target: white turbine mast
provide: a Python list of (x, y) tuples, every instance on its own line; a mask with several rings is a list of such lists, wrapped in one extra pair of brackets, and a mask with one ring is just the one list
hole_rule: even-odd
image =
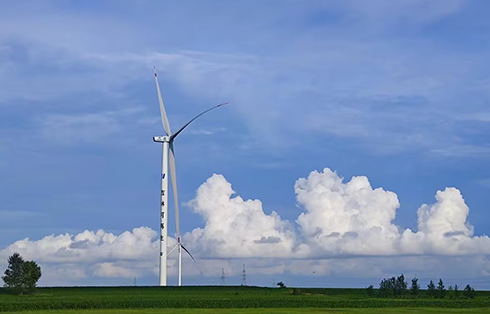
[[(181, 286), (182, 280), (182, 249), (195, 261), (194, 257), (185, 247), (181, 241), (180, 234), (177, 184), (176, 179), (176, 172), (174, 148), (173, 144), (176, 137), (192, 122), (204, 114), (212, 110), (227, 104), (223, 103), (212, 107), (199, 114), (188, 122), (176, 132), (172, 134), (161, 95), (156, 69), (154, 67), (154, 73), (161, 115), (162, 123), (166, 136), (156, 136), (152, 138), (154, 142), (162, 143), (162, 157), (161, 180), (161, 192), (160, 207), (161, 211), (160, 218), (160, 253), (159, 286), (167, 286), (167, 257), (176, 249), (178, 249), (178, 285)], [(177, 244), (167, 253), (167, 239), (168, 231), (167, 227), (168, 217), (168, 173), (170, 174), (175, 207), (176, 230), (177, 238)], [(168, 169), (170, 165), (170, 173)]]

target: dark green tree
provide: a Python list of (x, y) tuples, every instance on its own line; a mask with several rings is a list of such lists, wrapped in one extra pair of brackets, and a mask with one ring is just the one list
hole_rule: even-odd
[(431, 280), (428, 285), (427, 287), (429, 288), (427, 290), (428, 296), (433, 298), (437, 297), (436, 289), (435, 285), (432, 280)]
[(453, 299), (454, 295), (454, 289), (452, 285), (451, 284), (448, 288), (448, 297), (451, 299)]
[(374, 296), (374, 289), (373, 285), (370, 285), (370, 286), (366, 288), (366, 291), (367, 295), (371, 297)]
[(413, 296), (417, 296), (419, 293), (420, 289), (420, 285), (418, 283), (418, 277), (417, 279), (416, 277), (412, 279), (412, 283), (410, 289), (410, 291)]
[(395, 297), (399, 297), (403, 295), (406, 291), (408, 286), (408, 283), (406, 282), (403, 274), (402, 274), (396, 278), (394, 285), (394, 289), (393, 293)]
[(8, 258), (8, 266), (4, 273), (5, 274), (2, 278), (5, 287), (13, 289), (17, 293), (23, 293), (23, 266), (25, 262), (19, 253), (15, 253)]
[(19, 253), (15, 253), (8, 258), (8, 266), (2, 278), (4, 282), (4, 286), (11, 289), (18, 294), (22, 294), (26, 292), (31, 291), (36, 287), (37, 282), (41, 276), (41, 268), (33, 261), (24, 261), (24, 260)]
[(442, 279), (439, 279), (437, 287), (437, 295), (436, 293), (437, 298), (444, 298), (446, 290), (444, 285)]
[(468, 298), (472, 298), (471, 299), (475, 297), (475, 290), (468, 284), (463, 291), (463, 295)]
[(454, 286), (453, 294), (453, 298), (455, 299), (459, 298), (460, 293), (459, 291), (459, 287), (456, 283)]
[(395, 277), (391, 277), (393, 278), (387, 279), (386, 278), (381, 281), (379, 285), (379, 290), (378, 290), (381, 297), (392, 297), (394, 294), (395, 284), (396, 280)]
[(31, 291), (36, 287), (37, 283), (41, 276), (41, 270), (40, 266), (38, 266), (36, 262), (32, 261), (28, 261), (23, 263), (23, 282), (24, 288), (30, 291)]

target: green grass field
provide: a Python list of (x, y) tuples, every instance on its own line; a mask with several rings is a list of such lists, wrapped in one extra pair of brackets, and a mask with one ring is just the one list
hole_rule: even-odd
[(58, 288), (38, 288), (35, 294), (18, 296), (11, 294), (6, 289), (0, 289), (0, 312), (35, 311), (32, 313), (89, 313), (93, 314), (104, 313), (209, 313), (217, 314), (224, 313), (416, 313), (490, 313), (490, 292), (478, 292), (475, 299), (435, 299), (427, 298), (422, 290), (420, 298), (409, 298), (389, 299), (368, 297), (364, 289), (283, 289), (275, 288), (219, 286), (207, 287), (80, 287)]
[(387, 314), (431, 314), (444, 313), (455, 314), (490, 313), (490, 309), (462, 309), (428, 308), (385, 308), (381, 309), (377, 308), (369, 309), (329, 309), (307, 308), (279, 309), (269, 309), (258, 308), (254, 309), (143, 309), (121, 310), (59, 310), (37, 311), (19, 312), (17, 313), (46, 314), (168, 314), (172, 313), (179, 314), (255, 314), (295, 314), (299, 313), (306, 314), (336, 314), (376, 314), (380, 313)]

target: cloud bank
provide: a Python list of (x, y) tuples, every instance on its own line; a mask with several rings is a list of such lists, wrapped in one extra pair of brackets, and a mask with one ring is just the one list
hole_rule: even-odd
[[(400, 205), (397, 194), (380, 188), (373, 188), (366, 176), (356, 176), (347, 181), (326, 167), (322, 172), (312, 171), (307, 178), (299, 178), (294, 185), (299, 213), (295, 222), (284, 220), (275, 212), (268, 214), (263, 210), (261, 200), (244, 200), (235, 194), (230, 183), (221, 175), (215, 174), (199, 187), (195, 197), (187, 205), (204, 220), (204, 225), (185, 234), (184, 242), (200, 261), (198, 265), (186, 266), (186, 274), (213, 276), (225, 258), (229, 273), (238, 272), (239, 265), (234, 260), (247, 259), (253, 272), (272, 274), (279, 273), (306, 274), (312, 270), (321, 274), (342, 273), (361, 273), (369, 268), (371, 273), (383, 273), (383, 267), (390, 268), (402, 259), (412, 264), (403, 266), (409, 271), (416, 271), (419, 266), (438, 268), (434, 258), (450, 257), (453, 262), (472, 255), (471, 262), (477, 264), (476, 274), (486, 274), (489, 267), (486, 255), (490, 253), (490, 238), (486, 236), (475, 236), (473, 226), (467, 221), (469, 210), (459, 190), (450, 187), (436, 193), (435, 203), (422, 205), (418, 210), (417, 230), (403, 229), (393, 223)], [(157, 276), (157, 254), (158, 250), (157, 233), (150, 228), (142, 227), (116, 235), (102, 230), (95, 232), (87, 230), (76, 235), (66, 234), (47, 236), (39, 240), (23, 239), (0, 251), (0, 261), (15, 252), (39, 262), (51, 277), (74, 280), (94, 277), (113, 278), (132, 278), (136, 276)], [(175, 274), (175, 259), (169, 261), (170, 274)], [(176, 240), (170, 239), (169, 244), (173, 244)]]
[(490, 238), (486, 236), (474, 236), (473, 226), (467, 221), (469, 209), (458, 189), (450, 187), (436, 193), (436, 202), (430, 205), (424, 204), (417, 211), (418, 219), (417, 230), (404, 229), (394, 224), (396, 213), (400, 206), (397, 195), (382, 188), (373, 188), (366, 176), (355, 176), (347, 182), (335, 172), (326, 167), (322, 172), (312, 171), (307, 178), (299, 178), (294, 185), (298, 207), (302, 210), (297, 219), (295, 224), (281, 219), (277, 213), (265, 214), (259, 200), (244, 200), (238, 196), (232, 197), (234, 192), (229, 182), (221, 175), (213, 175), (198, 189), (196, 198), (189, 203), (193, 210), (205, 219), (205, 228), (197, 228), (185, 235), (185, 240), (203, 257), (235, 258), (240, 257), (254, 258), (283, 257), (300, 259), (358, 256), (423, 255), (455, 255), (488, 254), (490, 250)]

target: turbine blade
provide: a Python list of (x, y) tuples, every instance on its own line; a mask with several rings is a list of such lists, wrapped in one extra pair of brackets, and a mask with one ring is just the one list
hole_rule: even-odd
[(160, 108), (162, 123), (165, 132), (169, 137), (171, 134), (171, 132), (169, 123), (164, 105), (161, 95), (156, 69), (154, 67), (154, 73), (157, 91)]
[(174, 199), (175, 212), (176, 226), (176, 231), (178, 239), (178, 243), (180, 243), (180, 237), (179, 216), (179, 210), (178, 205), (179, 207), (178, 194), (177, 188), (176, 173), (175, 158), (174, 154), (174, 150), (173, 141), (170, 141), (169, 146), (169, 159), (170, 173), (172, 188)]
[(167, 254), (167, 256), (168, 256), (177, 248), (179, 244), (178, 243), (174, 245)]
[(171, 135), (171, 140), (173, 139), (183, 131), (188, 125), (201, 116), (210, 111), (219, 107), (221, 107), (228, 104), (229, 103), (223, 103), (212, 107), (204, 111), (192, 119), (188, 122), (179, 130), (174, 134)]
[(196, 262), (195, 258), (193, 257), (191, 253), (187, 250), (183, 244), (180, 244), (183, 250), (184, 249), (186, 253), (187, 251), (187, 254), (191, 257), (194, 262)]

